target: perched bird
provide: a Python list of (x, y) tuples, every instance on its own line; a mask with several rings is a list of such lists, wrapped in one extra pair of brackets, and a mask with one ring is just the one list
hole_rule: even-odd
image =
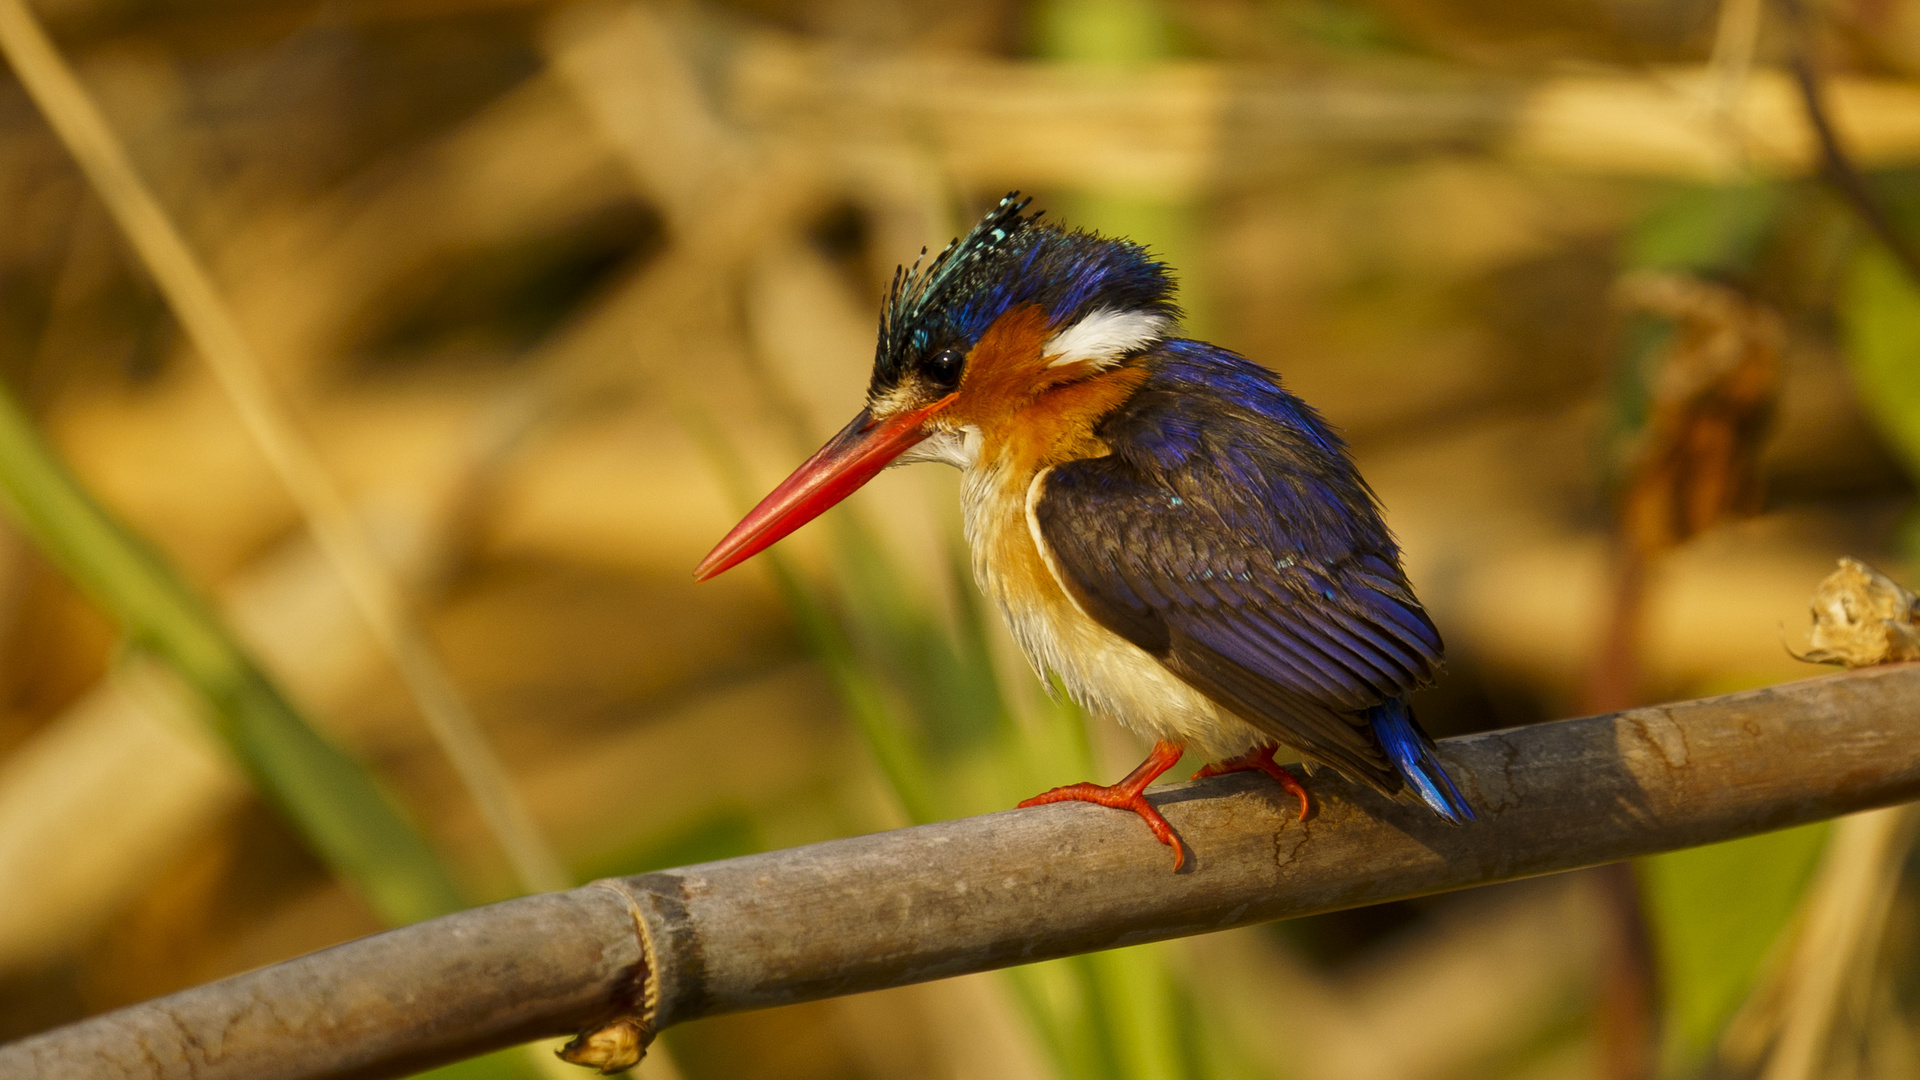
[(1252, 769), (1271, 775), (1309, 809), (1305, 788), (1272, 757), (1279, 744), (1387, 795), (1411, 795), (1451, 823), (1474, 818), (1406, 704), (1408, 693), (1431, 682), (1442, 661), (1442, 640), (1405, 578), (1396, 544), (1338, 435), (1268, 369), (1216, 346), (1180, 337), (1169, 269), (1136, 244), (1042, 222), (1015, 193), (925, 267), (897, 270), (883, 314), (866, 408), (744, 518), (695, 569), (705, 581), (775, 543), (896, 462), (943, 461), (961, 469), (965, 529), (978, 585), (996, 601), (1022, 650), (1043, 679), (1051, 672), (1079, 705), (1154, 740), (1151, 756), (1118, 784), (1059, 787), (1020, 805), (1076, 800), (1135, 811), (1183, 865), (1183, 847), (1142, 792), (1192, 746), (1214, 761), (1197, 776)]

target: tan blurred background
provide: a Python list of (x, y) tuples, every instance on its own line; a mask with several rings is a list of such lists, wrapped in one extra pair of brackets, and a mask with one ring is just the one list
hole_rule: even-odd
[[(1812, 674), (1792, 658), (1813, 584), (1845, 553), (1904, 577), (1913, 482), (1863, 404), (1835, 329), (1834, 298), (1860, 229), (1816, 183), (1814, 146), (1782, 64), (1795, 46), (1777, 10), (1735, 0), (1590, 0), (1472, 4), (1451, 0), (987, 0), (752, 0), (643, 4), (484, 0), (40, 0), (34, 6), (168, 212), (206, 263), (277, 390), (372, 535), (552, 848), (578, 880), (889, 828), (907, 820), (764, 568), (694, 587), (689, 569), (742, 509), (703, 430), (715, 428), (762, 490), (858, 407), (887, 276), (1016, 186), (1065, 221), (1131, 234), (1177, 263), (1194, 332), (1270, 365), (1349, 435), (1449, 646), (1450, 678), (1419, 707), (1441, 736), (1568, 715), (1584, 708), (1616, 591), (1611, 565), (1629, 307), (1618, 286), (1663, 215), (1695, 194), (1767, 181), (1791, 206), (1754, 260), (1709, 270), (1782, 320), (1776, 414), (1759, 452), (1759, 511), (1661, 554), (1648, 575), (1634, 694), (1686, 697)], [(479, 900), (517, 891), (507, 864), (276, 478), (115, 224), (17, 82), (0, 84), (0, 372), (86, 484), (205, 590), (320, 727), (370, 765)], [(21, 538), (0, 534), (0, 1040), (379, 930), (378, 920), (250, 790), (151, 670), (123, 658), (115, 629)], [(1197, 1015), (1185, 1076), (1593, 1078), (1606, 915), (1590, 879), (1578, 875), (1181, 942), (1162, 951)], [(692, 1024), (639, 1074), (723, 1079), (1067, 1076), (996, 975)], [(1883, 182), (1920, 157), (1920, 2), (1840, 0), (1817, 7), (1819, 55), (1850, 147)], [(948, 469), (891, 472), (852, 504), (945, 612), (956, 481)], [(1872, 1075), (1919, 1075), (1901, 975), (1873, 1023)], [(804, 574), (830, 575), (818, 527), (792, 541)], [(1135, 753), (1118, 732), (1094, 728), (1095, 755), (1111, 769)], [(995, 643), (1009, 697), (1032, 696), (1032, 676)]]

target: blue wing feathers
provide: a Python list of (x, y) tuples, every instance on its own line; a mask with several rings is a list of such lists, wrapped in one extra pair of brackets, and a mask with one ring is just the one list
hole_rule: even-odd
[(1037, 522), (1076, 597), (1092, 617), (1156, 656), (1177, 674), (1273, 737), (1387, 794), (1408, 789), (1448, 821), (1472, 818), (1404, 704), (1407, 693), (1431, 683), (1442, 663), (1442, 642), (1400, 569), (1399, 550), (1338, 435), (1265, 368), (1203, 343), (1175, 340), (1144, 359), (1149, 378), (1096, 429), (1112, 449), (1111, 456), (1063, 463), (1051, 470), (1035, 510)]

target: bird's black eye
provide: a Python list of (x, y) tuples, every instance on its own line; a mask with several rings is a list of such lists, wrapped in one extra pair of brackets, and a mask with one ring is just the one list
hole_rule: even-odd
[(964, 364), (965, 357), (960, 351), (948, 349), (936, 352), (927, 357), (923, 363), (922, 368), (929, 380), (936, 386), (947, 389), (957, 386)]

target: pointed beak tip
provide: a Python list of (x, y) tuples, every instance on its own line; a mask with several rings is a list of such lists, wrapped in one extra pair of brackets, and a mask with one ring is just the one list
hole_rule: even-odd
[(758, 504), (693, 570), (695, 583), (708, 581), (766, 549), (856, 490), (927, 435), (924, 421), (953, 402), (955, 394), (903, 416), (875, 422), (865, 410)]
[(692, 573), (695, 583), (704, 583), (724, 573), (739, 561), (726, 558), (725, 541), (705, 556), (694, 568)]

